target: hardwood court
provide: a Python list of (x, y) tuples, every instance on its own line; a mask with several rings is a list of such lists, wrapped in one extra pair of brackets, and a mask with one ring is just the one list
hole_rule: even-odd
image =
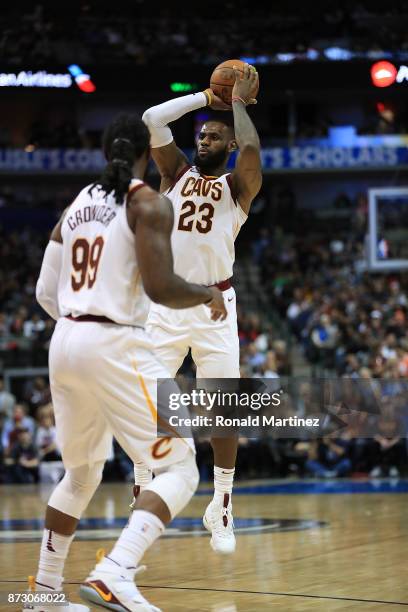
[[(246, 533), (238, 533), (238, 546), (235, 556), (219, 557), (209, 547), (209, 536), (201, 534), (201, 516), (209, 495), (201, 488), (177, 523), (178, 533), (160, 540), (146, 556), (147, 571), (139, 578), (138, 583), (146, 597), (165, 612), (191, 611), (232, 612), (274, 610), (290, 611), (373, 610), (395, 610), (408, 605), (407, 553), (408, 541), (407, 498), (408, 482), (376, 484), (377, 489), (368, 483), (354, 489), (378, 492), (335, 493), (350, 490), (348, 483), (298, 483), (275, 484), (263, 482), (239, 484), (234, 500), (234, 514), (238, 528), (246, 528)], [(26, 576), (36, 570), (40, 525), (31, 519), (41, 518), (50, 489), (20, 486), (0, 488), (0, 591), (21, 591), (25, 586)], [(114, 518), (128, 516), (129, 484), (105, 484), (100, 488), (89, 508), (83, 530), (73, 545), (65, 573), (65, 590), (72, 601), (80, 601), (77, 593), (78, 585), (93, 566), (96, 550), (101, 547), (111, 548), (117, 526)], [(2, 604), (0, 609), (6, 611), (20, 609)], [(278, 519), (293, 519), (288, 523), (279, 523)], [(287, 494), (304, 489), (305, 493)], [(105, 519), (98, 523), (92, 517)], [(321, 489), (326, 493), (314, 494)]]

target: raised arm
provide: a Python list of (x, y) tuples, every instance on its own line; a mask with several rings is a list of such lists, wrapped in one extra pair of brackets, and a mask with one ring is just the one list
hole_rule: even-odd
[(205, 304), (211, 309), (213, 320), (226, 319), (226, 311), (222, 294), (218, 289), (187, 282), (174, 273), (170, 237), (173, 224), (173, 211), (168, 199), (159, 195), (148, 187), (144, 187), (135, 194), (128, 204), (128, 215), (130, 226), (134, 230), (136, 238), (136, 251), (138, 263), (145, 291), (152, 301), (176, 309), (188, 308), (201, 304)]
[(177, 147), (168, 124), (193, 111), (206, 106), (210, 106), (214, 109), (226, 107), (219, 98), (215, 97), (210, 89), (203, 92), (175, 98), (146, 110), (142, 117), (150, 132), (151, 138), (152, 156), (157, 166), (161, 176), (161, 188), (162, 192), (170, 187), (178, 175), (189, 162), (183, 152)]
[(262, 186), (262, 167), (260, 155), (260, 141), (255, 127), (246, 110), (246, 106), (254, 102), (251, 98), (251, 92), (255, 87), (258, 76), (255, 69), (246, 63), (243, 74), (236, 69), (235, 74), (236, 79), (232, 93), (232, 102), (234, 121), (235, 136), (239, 150), (235, 168), (232, 174), (233, 187), (237, 198), (244, 212), (248, 214), (252, 202)]

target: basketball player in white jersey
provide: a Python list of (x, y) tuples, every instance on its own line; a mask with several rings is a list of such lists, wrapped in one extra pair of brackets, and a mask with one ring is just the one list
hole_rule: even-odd
[[(201, 306), (188, 310), (171, 311), (163, 305), (153, 305), (149, 313), (148, 326), (157, 354), (174, 377), (190, 347), (197, 370), (197, 378), (239, 378), (239, 344), (234, 290), (231, 283), (234, 259), (234, 241), (249, 212), (252, 201), (260, 189), (262, 181), (259, 137), (246, 109), (247, 105), (256, 102), (250, 98), (259, 76), (254, 68), (246, 64), (243, 72), (235, 71), (236, 79), (232, 94), (233, 127), (220, 120), (209, 120), (204, 124), (198, 137), (194, 166), (190, 165), (182, 151), (176, 146), (168, 124), (189, 112), (208, 106), (215, 110), (232, 110), (210, 90), (174, 99), (149, 109), (144, 113), (143, 118), (151, 133), (152, 154), (161, 175), (161, 189), (172, 202), (175, 219), (172, 236), (175, 271), (187, 280), (218, 287), (224, 292), (229, 318), (212, 326), (206, 309)], [(204, 525), (212, 533), (211, 546), (217, 552), (228, 554), (234, 552), (236, 544), (233, 529), (231, 497), (238, 442), (236, 438), (213, 438), (211, 442), (214, 455), (214, 497), (204, 513)], [(135, 465), (135, 479), (134, 498), (151, 481), (151, 472), (141, 463)], [(235, 170), (229, 173), (226, 169), (229, 154), (238, 148)]]
[[(144, 329), (150, 299), (169, 308), (183, 309), (205, 304), (214, 323), (226, 317), (223, 295), (218, 289), (187, 282), (174, 273), (170, 237), (174, 214), (168, 200), (142, 182), (150, 151), (148, 129), (140, 118), (123, 115), (109, 126), (104, 137), (104, 150), (108, 163), (100, 181), (83, 189), (55, 227), (46, 250), (37, 286), (37, 299), (47, 312), (58, 320), (50, 347), (50, 378), (58, 438), (66, 472), (48, 502), (36, 584), (36, 590), (59, 591), (62, 587), (64, 563), (79, 520), (101, 480), (104, 463), (110, 452), (113, 435), (133, 461), (144, 461), (158, 475), (138, 499), (136, 508), (111, 552), (98, 563), (79, 590), (83, 598), (108, 609), (135, 612), (159, 610), (146, 601), (134, 583), (136, 569), (145, 552), (163, 531), (165, 525), (188, 503), (198, 483), (193, 441), (179, 438), (157, 438), (156, 379), (171, 376), (154, 355), (152, 342)], [(59, 609), (65, 612), (85, 612), (89, 608), (76, 604), (68, 604)], [(35, 611), (48, 612), (47, 606), (36, 606)]]

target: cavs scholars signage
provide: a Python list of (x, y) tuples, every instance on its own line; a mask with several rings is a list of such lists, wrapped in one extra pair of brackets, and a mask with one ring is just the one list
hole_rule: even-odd
[[(306, 172), (326, 170), (385, 169), (395, 170), (395, 167), (408, 167), (408, 136), (398, 136), (398, 143), (393, 146), (386, 143), (351, 146), (308, 145), (289, 147), (276, 147), (266, 148), (261, 151), (262, 166), (265, 172), (300, 171)], [(100, 149), (36, 149), (33, 145), (22, 149), (0, 149), (0, 173), (12, 172), (17, 173), (99, 173), (107, 163)], [(220, 195), (220, 187), (218, 181), (210, 182), (192, 180), (187, 180), (183, 187), (183, 195), (187, 196), (193, 192), (204, 196), (207, 192), (216, 202)], [(233, 166), (234, 156), (231, 156), (229, 165)], [(192, 156), (192, 151), (185, 151), (188, 157)]]

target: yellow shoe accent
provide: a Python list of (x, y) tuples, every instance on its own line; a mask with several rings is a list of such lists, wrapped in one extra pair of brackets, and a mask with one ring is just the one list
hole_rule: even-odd
[(96, 559), (98, 563), (102, 561), (105, 556), (105, 552), (106, 552), (104, 548), (101, 548), (96, 551)]
[(29, 576), (28, 577), (28, 586), (30, 591), (35, 591), (35, 577), (31, 575)]
[(110, 602), (112, 599), (112, 594), (109, 590), (108, 594), (101, 589), (93, 582), (89, 582), (86, 584), (89, 584), (101, 597), (105, 602)]

